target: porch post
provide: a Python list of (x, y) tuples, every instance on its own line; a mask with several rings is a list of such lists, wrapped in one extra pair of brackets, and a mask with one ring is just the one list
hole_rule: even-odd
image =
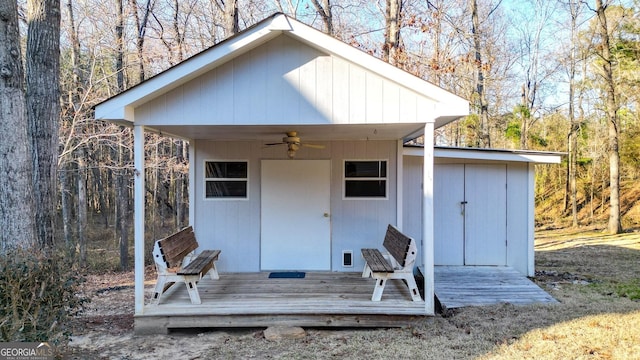
[(144, 246), (145, 230), (145, 165), (144, 146), (145, 142), (144, 135), (144, 126), (134, 125), (134, 169), (135, 173), (134, 190), (134, 246), (135, 258), (134, 256), (135, 270), (134, 278), (135, 286), (135, 314), (139, 315), (143, 314), (144, 308), (144, 258), (145, 250)]
[(434, 295), (434, 223), (433, 185), (434, 145), (434, 133), (435, 123), (433, 119), (425, 124), (424, 135), (423, 184), (423, 217), (422, 221), (423, 229), (423, 247), (424, 281), (425, 313), (432, 316), (435, 312)]
[(189, 177), (188, 181), (189, 213), (189, 225), (195, 227), (196, 201), (195, 199), (196, 185), (196, 168), (197, 164), (196, 155), (196, 144), (194, 140), (190, 138), (189, 143)]
[(396, 226), (401, 232), (403, 229), (403, 223), (404, 217), (403, 213), (404, 189), (404, 172), (403, 155), (403, 151), (404, 139), (397, 140), (397, 161), (396, 170), (397, 168), (396, 181)]

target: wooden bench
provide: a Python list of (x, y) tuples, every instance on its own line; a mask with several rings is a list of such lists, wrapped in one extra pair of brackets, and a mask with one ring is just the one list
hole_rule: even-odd
[(371, 277), (377, 280), (376, 282), (371, 301), (380, 301), (386, 284), (386, 281), (390, 279), (401, 279), (405, 281), (409, 289), (413, 301), (422, 301), (413, 273), (417, 252), (417, 248), (414, 239), (405, 235), (392, 225), (388, 225), (383, 245), (389, 254), (383, 254), (377, 249), (362, 249), (361, 252), (365, 262), (362, 277)]
[(177, 282), (184, 282), (187, 288), (189, 295), (192, 304), (201, 304), (201, 300), (197, 288), (197, 283), (202, 277), (208, 273), (212, 279), (219, 279), (219, 276), (216, 265), (221, 250), (206, 250), (201, 252), (196, 256), (195, 251), (199, 246), (194, 234), (193, 227), (189, 226), (176, 233), (155, 242), (153, 252), (153, 257), (156, 265), (158, 276), (157, 282), (153, 298), (153, 301), (158, 304), (163, 293), (164, 293)]

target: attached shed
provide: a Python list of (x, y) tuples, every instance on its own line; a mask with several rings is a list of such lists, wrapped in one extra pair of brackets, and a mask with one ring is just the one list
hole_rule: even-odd
[[(514, 150), (481, 149), (436, 147), (434, 153), (434, 266), (509, 266), (526, 276), (534, 276), (534, 185), (536, 164), (558, 164), (562, 158), (560, 153)], [(405, 207), (404, 230), (415, 238), (420, 238), (421, 207), (410, 200), (420, 195), (421, 186), (416, 177), (422, 170), (422, 148), (405, 147), (404, 155), (405, 183)]]

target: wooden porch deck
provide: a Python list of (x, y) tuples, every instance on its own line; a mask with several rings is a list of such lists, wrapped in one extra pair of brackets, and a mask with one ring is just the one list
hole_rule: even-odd
[(556, 303), (555, 299), (521, 273), (510, 267), (484, 266), (434, 266), (435, 296), (443, 311), (450, 309), (471, 306), (482, 306), (506, 303), (521, 305), (526, 305), (538, 303)]
[(202, 305), (191, 304), (184, 284), (177, 284), (163, 296), (159, 305), (145, 305), (143, 315), (135, 316), (135, 332), (140, 334), (167, 333), (170, 329), (189, 328), (267, 327), (277, 325), (317, 327), (398, 327), (407, 325), (425, 315), (425, 301), (413, 302), (407, 286), (400, 280), (388, 280), (381, 302), (371, 301), (375, 280), (361, 277), (361, 273), (310, 272), (302, 279), (269, 279), (269, 272), (253, 273), (220, 274), (220, 280), (202, 279), (198, 285)]

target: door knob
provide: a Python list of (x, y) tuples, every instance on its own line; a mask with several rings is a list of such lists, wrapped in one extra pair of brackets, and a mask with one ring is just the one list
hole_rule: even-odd
[(330, 217), (330, 214), (327, 212), (326, 212), (322, 215), (326, 218)]

